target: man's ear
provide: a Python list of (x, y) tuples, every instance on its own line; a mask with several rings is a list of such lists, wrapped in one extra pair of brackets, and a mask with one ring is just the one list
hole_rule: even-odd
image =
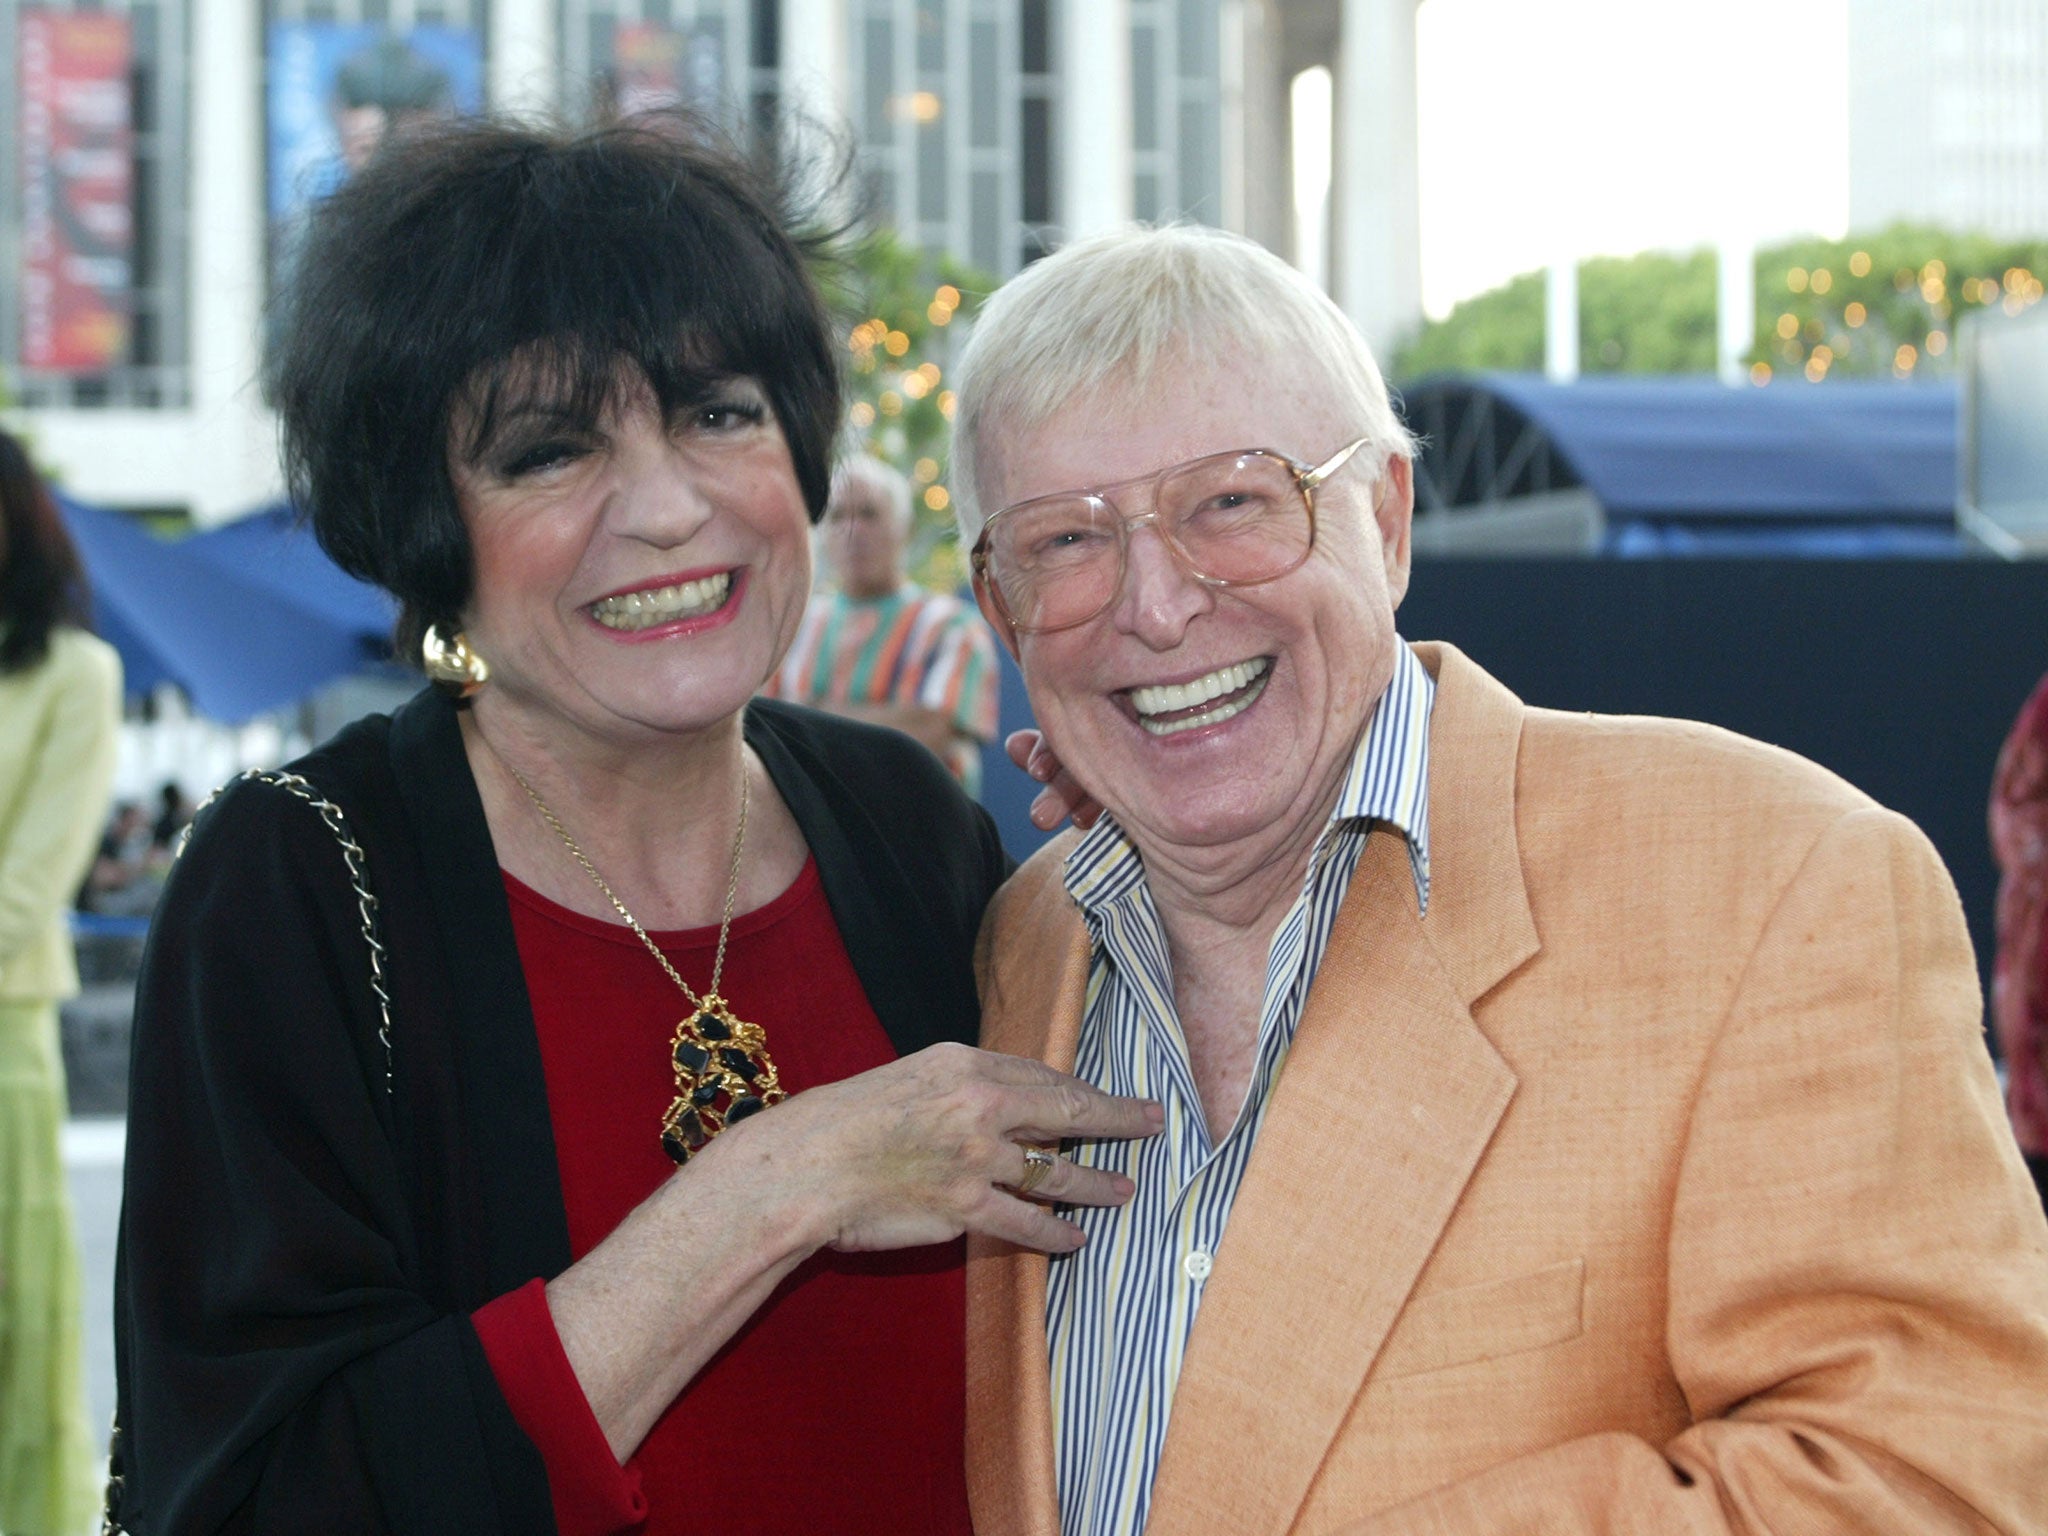
[(1378, 528), (1388, 588), (1393, 603), (1397, 608), (1405, 595), (1410, 575), (1412, 522), (1414, 509), (1412, 465), (1408, 457), (1396, 454), (1388, 458), (1377, 495), (1374, 516)]
[(1016, 633), (994, 601), (985, 572), (976, 570), (972, 578), (972, 584), (978, 606), (985, 620), (1013, 659), (1021, 662)]

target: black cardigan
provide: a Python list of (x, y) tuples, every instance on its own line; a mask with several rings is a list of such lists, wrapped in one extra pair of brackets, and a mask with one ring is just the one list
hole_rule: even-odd
[[(238, 783), (202, 815), (154, 919), (138, 993), (116, 1308), (122, 1523), (139, 1536), (224, 1532), (381, 1532), (476, 1536), (553, 1531), (545, 1469), (507, 1409), (467, 1317), (478, 1305), (571, 1262), (541, 1062), (499, 868), (450, 702), (429, 690), (394, 713), (359, 722), (293, 767), (343, 809), (378, 903), (394, 1020), (389, 1083), (359, 912), (338, 843), (313, 808), (273, 785)], [(976, 1036), (972, 948), (983, 907), (1010, 867), (991, 823), (926, 751), (903, 737), (780, 703), (755, 701), (744, 732), (801, 827), (856, 974), (898, 1052)]]

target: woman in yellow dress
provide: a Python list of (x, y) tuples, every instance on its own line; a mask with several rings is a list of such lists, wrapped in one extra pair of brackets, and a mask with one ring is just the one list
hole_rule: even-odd
[(58, 1003), (78, 990), (78, 977), (64, 914), (100, 839), (114, 761), (121, 688), (120, 664), (111, 648), (85, 630), (84, 574), (50, 497), (17, 440), (0, 432), (0, 1530), (11, 1536), (74, 1536), (93, 1528), (99, 1503), (99, 1453), (85, 1410), (81, 1344), (79, 1264), (58, 1141), (66, 1100), (58, 1036)]

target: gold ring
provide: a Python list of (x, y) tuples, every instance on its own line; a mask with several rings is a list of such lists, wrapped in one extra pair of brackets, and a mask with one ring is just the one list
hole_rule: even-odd
[(1044, 1148), (1027, 1146), (1022, 1149), (1026, 1167), (1022, 1178), (1013, 1186), (1019, 1195), (1030, 1195), (1060, 1160), (1056, 1153)]

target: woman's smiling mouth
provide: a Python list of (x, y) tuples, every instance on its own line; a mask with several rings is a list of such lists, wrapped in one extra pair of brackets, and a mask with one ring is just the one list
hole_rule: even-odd
[(726, 602), (732, 586), (733, 572), (728, 571), (667, 586), (612, 595), (589, 605), (588, 612), (597, 623), (608, 629), (631, 632), (713, 613)]

